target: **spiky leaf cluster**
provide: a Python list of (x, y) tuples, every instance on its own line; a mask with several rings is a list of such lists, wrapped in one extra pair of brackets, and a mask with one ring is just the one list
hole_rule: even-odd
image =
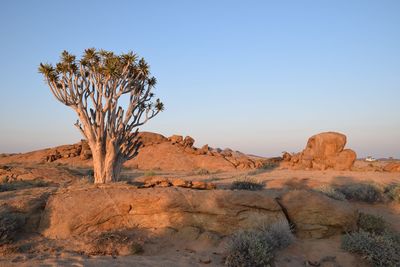
[[(61, 52), (60, 60), (56, 65), (40, 63), (39, 71), (44, 77), (55, 97), (61, 102), (77, 111), (80, 120), (75, 124), (89, 140), (98, 140), (112, 137), (122, 147), (127, 147), (126, 143), (132, 140), (131, 134), (134, 129), (164, 110), (164, 104), (158, 99), (154, 100), (154, 95), (152, 91), (157, 82), (156, 78), (151, 75), (149, 66), (143, 58), (139, 59), (135, 53), (130, 52), (117, 55), (110, 51), (88, 48), (80, 59), (66, 51)], [(129, 95), (128, 107), (124, 108), (118, 102), (122, 95)], [(125, 151), (127, 155), (131, 153)]]

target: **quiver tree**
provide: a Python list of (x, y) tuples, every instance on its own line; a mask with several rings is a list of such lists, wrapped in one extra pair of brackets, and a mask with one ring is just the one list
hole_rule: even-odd
[[(60, 62), (55, 65), (41, 63), (38, 72), (42, 73), (51, 91), (57, 100), (76, 111), (78, 119), (75, 125), (87, 140), (92, 152), (95, 183), (105, 183), (118, 180), (123, 162), (136, 156), (140, 145), (138, 138), (138, 128), (163, 110), (163, 105), (158, 98), (154, 102), (152, 90), (156, 83), (156, 79), (150, 75), (149, 67), (143, 58), (139, 60), (135, 54), (131, 52), (126, 54), (116, 55), (112, 52), (92, 48), (86, 50), (81, 59), (77, 60), (75, 56), (66, 51), (62, 52)], [(122, 98), (126, 98), (127, 104), (125, 109), (121, 106)]]

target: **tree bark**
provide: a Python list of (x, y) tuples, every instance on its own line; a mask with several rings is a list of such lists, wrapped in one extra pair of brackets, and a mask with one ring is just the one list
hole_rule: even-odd
[(122, 167), (124, 160), (123, 156), (119, 153), (118, 148), (112, 140), (107, 140), (107, 142), (98, 142), (93, 144), (93, 149), (91, 145), (93, 159), (94, 177), (94, 183), (101, 183), (101, 184), (118, 181), (119, 180)]

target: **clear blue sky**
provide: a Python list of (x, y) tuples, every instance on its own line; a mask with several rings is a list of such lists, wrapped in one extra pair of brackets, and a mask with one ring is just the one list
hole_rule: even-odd
[(348, 136), (349, 146), (357, 151), (360, 156), (371, 155), (377, 157), (400, 156), (400, 1), (337, 0), (332, 1), (100, 1), (33, 1), (3, 0), (0, 4), (0, 100), (0, 152), (21, 152), (78, 141), (82, 137), (73, 125), (76, 120), (74, 112), (55, 100), (37, 72), (39, 62), (56, 62), (61, 51), (65, 49), (79, 55), (89, 46), (120, 52), (132, 50), (145, 57), (158, 81), (156, 92), (166, 105), (166, 110), (142, 129), (159, 132), (165, 135), (177, 133), (194, 137), (198, 146), (206, 144), (216, 147), (229, 147), (249, 153), (264, 155), (279, 155), (283, 151), (298, 151), (303, 148), (309, 136), (322, 131), (340, 131)]

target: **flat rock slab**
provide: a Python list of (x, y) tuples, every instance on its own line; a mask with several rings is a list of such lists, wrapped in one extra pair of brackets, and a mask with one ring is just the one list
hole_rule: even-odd
[(304, 190), (294, 190), (285, 194), (280, 201), (281, 204), (285, 209), (290, 221), (295, 225), (297, 236), (304, 238), (323, 238), (349, 231), (357, 229), (358, 211), (350, 206), (347, 202), (332, 199), (320, 193)]
[(201, 191), (182, 188), (154, 188), (138, 189), (130, 186), (113, 184), (115, 185), (95, 185), (84, 188), (71, 188), (63, 190), (51, 196), (47, 204), (40, 223), (40, 230), (46, 237), (62, 239), (95, 232), (104, 232), (127, 228), (152, 229), (169, 228), (180, 229), (184, 227), (196, 227), (206, 231), (212, 231), (225, 236), (241, 229), (252, 228), (262, 224), (271, 224), (280, 220), (287, 220), (280, 206), (272, 195), (267, 191), (256, 192), (252, 191), (210, 190)]

